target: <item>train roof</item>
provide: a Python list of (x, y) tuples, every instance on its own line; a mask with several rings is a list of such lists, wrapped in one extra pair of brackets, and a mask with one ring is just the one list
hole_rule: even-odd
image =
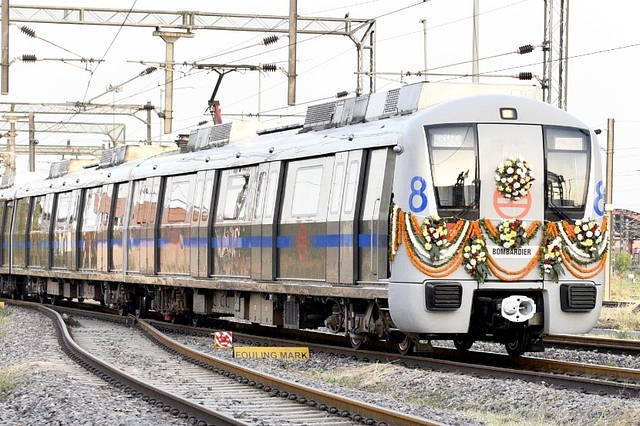
[(166, 152), (125, 162), (120, 161), (127, 153), (113, 151), (106, 154), (107, 160), (101, 159), (100, 166), (9, 189), (0, 190), (0, 198), (34, 195), (132, 180), (153, 176), (172, 175), (210, 169), (243, 167), (264, 162), (316, 156), (351, 149), (401, 145), (408, 126), (426, 125), (432, 123), (497, 122), (502, 107), (515, 108), (518, 112), (517, 123), (541, 123), (588, 128), (585, 124), (556, 107), (539, 101), (539, 89), (532, 86), (504, 85), (421, 83), (386, 92), (345, 99), (309, 107), (304, 124), (272, 129), (257, 129), (253, 123), (237, 122), (197, 129), (191, 132), (186, 152)]

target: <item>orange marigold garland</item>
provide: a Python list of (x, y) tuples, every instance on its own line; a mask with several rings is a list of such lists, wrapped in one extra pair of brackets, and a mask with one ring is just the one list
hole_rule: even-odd
[(558, 233), (562, 238), (564, 242), (564, 251), (568, 260), (577, 265), (586, 266), (602, 260), (608, 249), (608, 236), (606, 230), (606, 216), (604, 218), (601, 226), (594, 221), (589, 220), (585, 221), (579, 220), (575, 221), (571, 226), (566, 220), (556, 225)]
[[(606, 229), (606, 216), (600, 226), (591, 221), (578, 221), (572, 226), (567, 221), (555, 222), (545, 222), (541, 246), (528, 264), (518, 271), (511, 271), (504, 268), (488, 254), (482, 230), (495, 242), (503, 247), (510, 248), (529, 240), (536, 234), (542, 223), (536, 220), (529, 228), (513, 220), (506, 220), (501, 223), (499, 231), (489, 220), (468, 221), (460, 219), (448, 229), (446, 222), (437, 216), (426, 218), (421, 224), (417, 216), (405, 212), (393, 203), (390, 209), (390, 233), (389, 260), (393, 261), (400, 245), (404, 240), (407, 254), (412, 264), (423, 273), (432, 277), (444, 277), (453, 273), (461, 266), (481, 284), (492, 274), (502, 281), (517, 281), (529, 274), (535, 265), (539, 265), (541, 276), (549, 275), (554, 282), (558, 282), (561, 275), (565, 273), (563, 266), (573, 275), (582, 279), (588, 279), (599, 274), (604, 269), (607, 252), (606, 232), (600, 230)], [(500, 239), (496, 242), (500, 234), (508, 231), (509, 226), (510, 237)], [(593, 239), (592, 243), (579, 244), (589, 238)], [(580, 247), (597, 247), (587, 251)], [(514, 238), (513, 231), (517, 234), (520, 239)], [(434, 245), (439, 249), (436, 253), (433, 249)], [(583, 239), (577, 238), (582, 231)], [(512, 230), (511, 225), (516, 226), (517, 230)]]

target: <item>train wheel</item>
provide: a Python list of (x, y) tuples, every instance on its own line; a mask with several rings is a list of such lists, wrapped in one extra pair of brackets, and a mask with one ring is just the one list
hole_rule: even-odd
[(414, 343), (412, 339), (407, 336), (406, 335), (403, 341), (397, 343), (397, 348), (398, 352), (402, 355), (406, 355), (411, 352), (414, 346)]
[(523, 330), (518, 332), (513, 336), (511, 340), (505, 343), (505, 347), (508, 354), (515, 357), (519, 356), (525, 353), (526, 348), (528, 344), (528, 334)]
[(325, 324), (327, 328), (330, 332), (335, 334), (341, 331), (342, 329), (342, 325), (344, 321), (344, 319), (342, 315), (340, 315), (340, 319), (336, 322), (330, 321), (325, 321)]
[(457, 350), (462, 351), (466, 351), (468, 350), (473, 346), (474, 342), (473, 340), (465, 338), (459, 338), (453, 340), (454, 345)]
[(368, 344), (368, 341), (362, 338), (350, 338), (350, 342), (353, 349), (357, 350), (366, 348)]

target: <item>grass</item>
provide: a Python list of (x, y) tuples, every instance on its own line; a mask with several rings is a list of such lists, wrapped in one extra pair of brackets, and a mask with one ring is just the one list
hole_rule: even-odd
[(624, 333), (631, 331), (640, 331), (640, 283), (635, 283), (630, 279), (617, 275), (612, 276), (610, 290), (611, 296), (610, 300), (622, 302), (631, 302), (628, 305), (619, 307), (609, 307), (603, 306), (598, 323), (598, 327), (603, 328), (612, 328)]
[[(19, 383), (16, 375), (7, 369), (0, 370), (0, 400), (6, 398), (10, 393)], [(9, 318), (11, 314), (11, 310), (5, 305), (0, 310), (0, 340), (4, 338), (7, 329), (9, 325)]]

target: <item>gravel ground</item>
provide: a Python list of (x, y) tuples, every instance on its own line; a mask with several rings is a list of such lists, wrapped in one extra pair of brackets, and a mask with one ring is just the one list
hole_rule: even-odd
[[(237, 360), (245, 367), (279, 373), (282, 377), (333, 392), (340, 391), (376, 404), (381, 404), (413, 415), (428, 416), (448, 425), (640, 425), (640, 401), (554, 390), (540, 385), (521, 382), (474, 378), (462, 375), (415, 370), (391, 364), (364, 364), (346, 359), (318, 355), (305, 362), (289, 362), (273, 360)], [(148, 406), (99, 380), (79, 367), (60, 350), (53, 334), (50, 320), (29, 310), (9, 306), (11, 313), (4, 322), (0, 323), (0, 425), (184, 425), (186, 421), (177, 419), (153, 407)], [(622, 363), (631, 368), (639, 368), (639, 360), (585, 352), (549, 350), (545, 353), (554, 358), (612, 364)], [(231, 358), (231, 349), (213, 349), (211, 338), (174, 337), (182, 343), (225, 358)], [(7, 394), (3, 394), (3, 382), (8, 376), (17, 385)]]

